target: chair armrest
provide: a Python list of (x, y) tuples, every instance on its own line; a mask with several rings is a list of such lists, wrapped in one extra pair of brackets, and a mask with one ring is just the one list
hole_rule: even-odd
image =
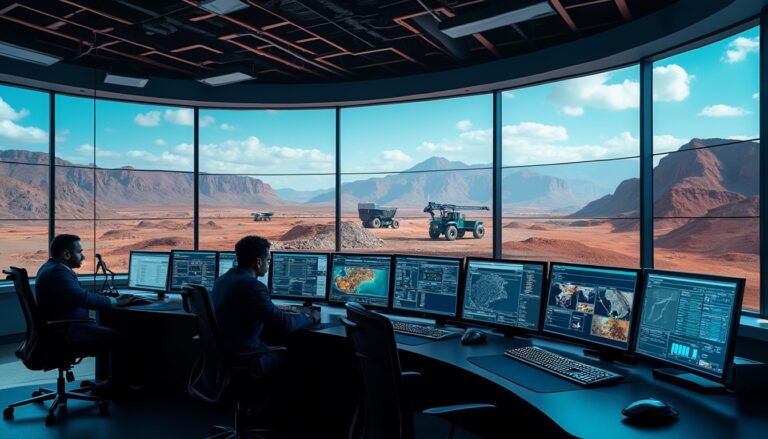
[(435, 407), (427, 409), (422, 411), (423, 414), (435, 416), (439, 416), (448, 420), (454, 422), (466, 417), (490, 413), (496, 409), (496, 406), (492, 404), (478, 403), (474, 403), (472, 404), (464, 404), (447, 406)]
[(414, 371), (402, 371), (401, 374), (403, 381), (409, 384), (413, 382), (417, 381), (421, 379), (422, 375), (420, 372)]

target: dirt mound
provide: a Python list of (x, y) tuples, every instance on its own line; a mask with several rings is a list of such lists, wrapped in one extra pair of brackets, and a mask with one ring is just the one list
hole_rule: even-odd
[(278, 239), (281, 241), (291, 241), (301, 239), (307, 239), (321, 234), (333, 232), (335, 226), (331, 224), (299, 224), (294, 226), (285, 233)]
[(505, 228), (523, 228), (527, 227), (527, 224), (517, 221), (512, 221), (510, 222), (503, 227)]
[(184, 224), (171, 220), (165, 220), (157, 222), (145, 220), (142, 220), (137, 223), (136, 227), (142, 229), (157, 229), (178, 230), (182, 230), (193, 227), (193, 223), (191, 222)]
[(170, 237), (153, 238), (141, 241), (114, 249), (109, 254), (123, 254), (131, 251), (132, 250), (145, 250), (155, 248), (157, 247), (163, 250), (179, 248), (191, 248), (193, 243), (192, 239), (184, 237)]
[[(308, 236), (307, 238), (290, 240), (286, 242), (277, 242), (272, 246), (276, 249), (308, 250), (317, 249), (333, 249), (335, 246), (335, 234), (334, 225), (330, 224), (326, 225), (325, 224), (308, 226), (300, 225), (293, 228), (284, 234), (283, 239), (287, 236)], [(381, 247), (384, 242), (374, 234), (358, 225), (350, 222), (344, 222), (341, 224), (342, 248), (372, 248)]]
[[(199, 226), (200, 229), (213, 230), (217, 230), (222, 229), (222, 227), (212, 220), (208, 220), (210, 221), (200, 223)], [(194, 223), (195, 222), (191, 221), (184, 226), (187, 228), (192, 228), (194, 227)]]
[(133, 230), (109, 230), (102, 234), (100, 238), (103, 239), (121, 240), (128, 239), (135, 239), (137, 236)]
[[(757, 221), (751, 222), (740, 220), (717, 218), (703, 218), (691, 220), (685, 225), (657, 238), (654, 245), (661, 248), (665, 248), (681, 252), (706, 253), (710, 257), (730, 253), (759, 254), (759, 242), (756, 238), (757, 230)], [(743, 224), (736, 224), (737, 220)]]
[(503, 249), (514, 254), (527, 257), (534, 256), (542, 257), (551, 260), (571, 261), (605, 265), (632, 266), (637, 265), (636, 258), (603, 248), (594, 248), (577, 241), (571, 240), (533, 237), (522, 241), (509, 241), (503, 243)]
[(588, 227), (597, 226), (602, 224), (605, 223), (605, 220), (599, 220), (593, 219), (591, 220), (582, 220), (574, 221), (569, 225), (572, 227)]
[(527, 228), (531, 230), (542, 231), (551, 230), (552, 228), (551, 226), (542, 224), (535, 224), (530, 226)]

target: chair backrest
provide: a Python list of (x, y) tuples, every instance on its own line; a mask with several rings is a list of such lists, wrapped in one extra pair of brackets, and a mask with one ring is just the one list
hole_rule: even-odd
[(189, 384), (189, 393), (203, 400), (214, 403), (219, 401), (229, 386), (230, 376), (230, 369), (229, 358), (224, 346), (215, 317), (209, 295), (205, 287), (199, 285), (185, 284), (182, 288), (184, 292), (184, 305), (186, 310), (196, 316), (200, 348), (200, 355), (191, 373)]
[(3, 271), (7, 279), (12, 281), (26, 322), (26, 332), (25, 341), (15, 353), (30, 369), (37, 369), (41, 368), (39, 364), (28, 364), (28, 360), (34, 363), (33, 359), (33, 354), (37, 349), (34, 348), (40, 343), (42, 335), (44, 331), (44, 324), (38, 311), (37, 303), (31, 289), (27, 272), (24, 268), (11, 267)]
[(362, 389), (362, 410), (358, 409), (358, 413), (363, 415), (362, 428), (358, 425), (352, 427), (361, 433), (361, 437), (368, 439), (381, 438), (412, 438), (414, 434), (411, 410), (401, 398), (403, 392), (401, 371), (392, 324), (385, 316), (366, 309), (355, 301), (346, 303), (347, 319), (342, 321), (346, 328), (347, 337), (351, 342), (356, 353)]

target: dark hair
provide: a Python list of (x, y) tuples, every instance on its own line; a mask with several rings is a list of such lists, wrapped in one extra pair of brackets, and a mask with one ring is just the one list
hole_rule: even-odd
[(242, 237), (235, 245), (235, 249), (238, 267), (249, 267), (253, 265), (257, 259), (262, 259), (267, 257), (271, 243), (266, 239), (262, 237), (253, 235)]
[(60, 234), (55, 237), (51, 242), (50, 247), (50, 253), (51, 257), (57, 257), (61, 255), (65, 250), (74, 251), (74, 246), (75, 242), (82, 240), (79, 236), (70, 234)]

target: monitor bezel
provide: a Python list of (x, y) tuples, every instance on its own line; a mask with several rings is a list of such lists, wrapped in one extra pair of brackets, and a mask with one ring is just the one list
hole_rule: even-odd
[[(637, 268), (614, 266), (607, 266), (592, 264), (585, 264), (555, 261), (550, 261), (549, 266), (546, 290), (542, 297), (544, 301), (541, 308), (540, 325), (540, 332), (544, 335), (574, 343), (600, 351), (626, 353), (630, 353), (631, 351), (637, 318), (637, 306), (639, 302), (640, 288), (640, 283), (642, 280), (642, 269)], [(555, 265), (561, 265), (585, 268), (603, 269), (634, 272), (636, 275), (636, 281), (633, 296), (632, 313), (626, 349), (585, 339), (570, 335), (552, 331), (545, 328), (545, 321), (547, 308), (551, 289), (552, 276)]]
[[(130, 289), (143, 291), (156, 292), (166, 292), (169, 290), (169, 286), (171, 274), (171, 252), (153, 251), (131, 250), (129, 254), (128, 281), (127, 288)], [(144, 288), (146, 287), (134, 287), (130, 286), (130, 275), (132, 263), (132, 258), (134, 254), (163, 254), (168, 256), (168, 267), (165, 282), (165, 286), (163, 290)]]
[[(542, 327), (541, 308), (543, 305), (543, 296), (548, 283), (548, 271), (549, 265), (547, 261), (520, 260), (477, 257), (471, 256), (466, 258), (464, 265), (462, 283), (460, 287), (460, 305), (458, 315), (458, 320), (462, 322), (484, 326), (495, 329), (502, 332), (513, 332), (522, 334), (539, 333)], [(466, 293), (466, 286), (470, 261), (491, 262), (499, 262), (507, 264), (530, 264), (541, 265), (543, 268), (541, 284), (541, 288), (539, 292), (540, 304), (540, 308), (537, 313), (538, 317), (537, 325), (535, 329), (521, 328), (521, 327), (472, 319), (464, 316), (464, 301)]]
[(332, 300), (330, 295), (332, 287), (331, 284), (334, 265), (334, 260), (337, 255), (346, 257), (347, 256), (372, 257), (388, 257), (390, 264), (390, 270), (387, 288), (386, 305), (382, 306), (366, 304), (362, 304), (365, 308), (386, 311), (390, 310), (393, 294), (392, 286), (393, 287), (392, 280), (394, 276), (394, 258), (392, 254), (360, 253), (335, 252), (330, 255), (329, 275), (327, 299), (329, 304), (340, 306), (344, 306), (347, 302)]
[[(218, 276), (218, 251), (214, 250), (192, 250), (178, 249), (171, 250), (171, 256), (169, 268), (167, 287), (168, 286), (167, 292), (171, 293), (180, 294), (184, 291), (182, 288), (177, 289), (173, 289), (172, 281), (173, 277), (173, 264), (176, 253), (213, 253), (215, 257), (215, 270), (214, 283)], [(210, 292), (212, 291), (212, 287)]]
[(217, 252), (217, 274), (216, 279), (217, 279), (224, 273), (220, 273), (221, 263), (220, 264), (221, 258), (221, 254), (224, 253), (231, 254), (235, 256), (235, 261), (236, 259), (236, 252), (234, 251), (224, 251), (220, 250), (218, 251)]
[(327, 270), (326, 276), (327, 276), (324, 295), (321, 297), (299, 296), (276, 294), (273, 291), (273, 268), (275, 259), (273, 255), (288, 254), (300, 254), (325, 255), (327, 259), (327, 267), (330, 268), (330, 263), (331, 253), (327, 252), (299, 251), (276, 251), (270, 253), (270, 263), (268, 273), (269, 277), (268, 282), (268, 287), (271, 298), (309, 302), (327, 302), (329, 294), (329, 289), (330, 275)]
[[(455, 320), (458, 318), (459, 312), (461, 288), (464, 274), (464, 262), (465, 258), (461, 257), (435, 256), (427, 255), (393, 254), (393, 261), (390, 291), (390, 311), (394, 314), (435, 319), (436, 321)], [(396, 271), (398, 258), (433, 259), (452, 261), (457, 261), (459, 264), (459, 270), (458, 283), (456, 293), (456, 306), (453, 314), (446, 314), (406, 309), (402, 308), (396, 308), (394, 304), (395, 286)]]
[[(744, 278), (698, 273), (651, 269), (644, 269), (641, 288), (644, 300), (648, 277), (653, 274), (672, 276), (678, 276), (682, 275), (689, 278), (709, 280), (723, 282), (736, 282), (736, 292), (735, 305), (731, 312), (731, 322), (726, 349), (726, 355), (721, 376), (714, 375), (695, 368), (656, 357), (636, 351), (638, 336), (633, 336), (632, 353), (653, 365), (670, 367), (686, 371), (718, 383), (725, 384), (733, 361), (735, 346), (739, 325), (739, 319), (746, 281)], [(641, 302), (638, 308), (637, 319), (639, 324), (643, 303)]]

